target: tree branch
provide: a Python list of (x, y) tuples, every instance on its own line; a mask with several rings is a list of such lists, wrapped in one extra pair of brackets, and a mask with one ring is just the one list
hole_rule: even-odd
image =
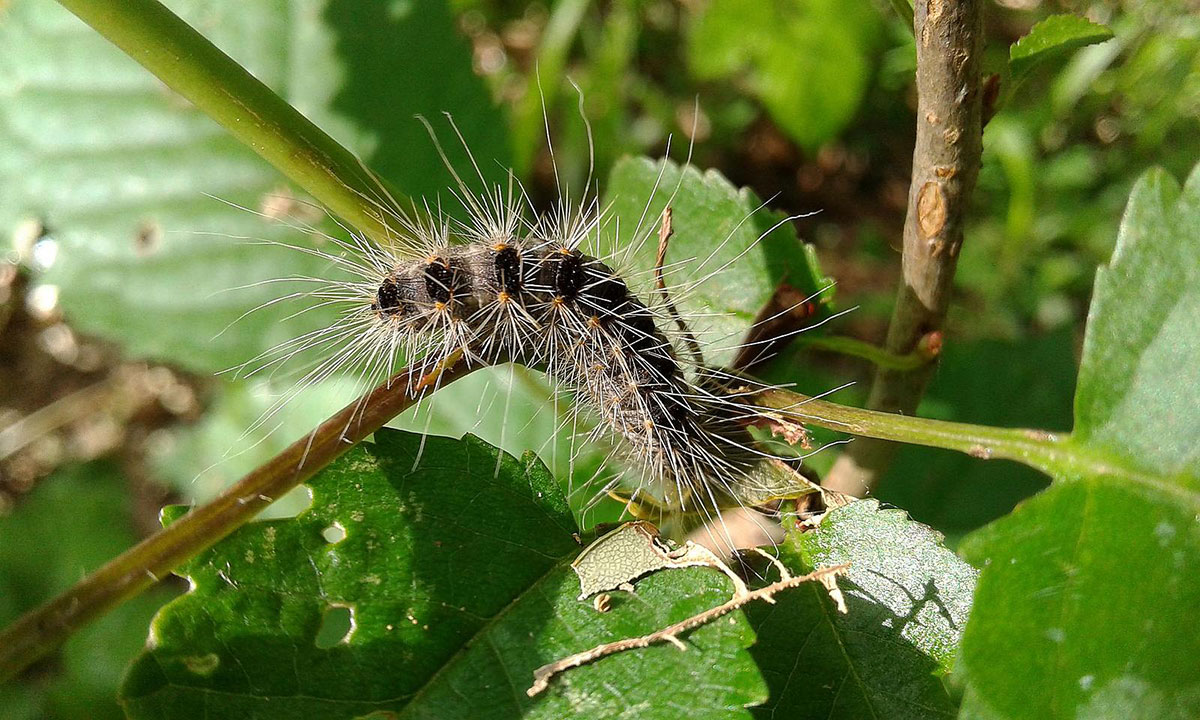
[[(978, 175), (981, 152), (981, 0), (917, 0), (915, 11), (918, 104), (916, 141), (903, 245), (902, 278), (884, 347), (897, 357), (911, 354), (925, 335), (942, 329), (963, 234), (967, 206)], [(854, 443), (837, 461), (824, 483), (829, 489), (860, 496), (870, 491), (892, 459), (894, 444), (868, 440)], [(877, 369), (867, 404), (872, 409), (905, 414), (914, 413), (936, 366), (931, 362), (916, 369)]]
[(313, 475), (411, 405), (425, 393), (461, 377), (480, 366), (466, 367), (457, 353), (423, 377), (416, 368), (404, 369), (366, 396), (349, 405), (205, 505), (196, 507), (172, 524), (123, 553), (57, 597), (21, 617), (0, 633), (0, 684), (58, 646), (81, 626), (148, 588), (181, 563), (213, 545), (256, 516), (266, 506)]

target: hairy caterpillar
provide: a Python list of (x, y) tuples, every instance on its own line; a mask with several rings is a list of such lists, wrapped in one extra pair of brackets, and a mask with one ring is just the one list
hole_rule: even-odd
[[(467, 212), (466, 221), (452, 220), (426, 206), (402, 215), (379, 202), (399, 231), (396, 246), (381, 247), (357, 236), (341, 243), (348, 253), (328, 258), (357, 277), (345, 282), (325, 281), (310, 295), (344, 309), (337, 323), (278, 347), (262, 367), (285, 361), (303, 349), (319, 345), (328, 355), (300, 384), (315, 382), (344, 367), (357, 366), (361, 377), (373, 383), (389, 375), (400, 359), (430, 368), (457, 352), (477, 366), (512, 362), (540, 369), (559, 386), (575, 394), (571, 408), (586, 408), (597, 423), (584, 443), (613, 442), (634, 474), (634, 497), (645, 493), (657, 507), (712, 517), (721, 506), (756, 504), (778, 487), (764, 482), (759, 470), (763, 460), (775, 457), (760, 449), (750, 429), (768, 417), (746, 398), (763, 387), (732, 373), (705, 366), (699, 346), (673, 311), (668, 292), (639, 298), (620, 268), (650, 235), (639, 226), (621, 252), (598, 257), (584, 251), (585, 244), (598, 245), (606, 221), (594, 196), (573, 206), (566, 198), (550, 213), (524, 212), (525, 200), (512, 183), (474, 195), (457, 175), (457, 197)], [(708, 272), (720, 272), (731, 260)]]

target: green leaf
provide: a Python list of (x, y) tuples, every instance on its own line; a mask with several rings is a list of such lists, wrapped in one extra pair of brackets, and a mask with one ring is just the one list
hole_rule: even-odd
[(1062, 14), (1050, 16), (1034, 25), (1029, 32), (1010, 47), (1010, 68), (1012, 79), (1017, 80), (1030, 72), (1033, 67), (1049, 59), (1066, 54), (1076, 49), (1111, 39), (1114, 33), (1108, 28), (1075, 15)]
[[(271, 284), (243, 290), (237, 288), (296, 275), (329, 277), (333, 264), (295, 252), (249, 244), (242, 237), (311, 245), (321, 241), (212, 198), (258, 210), (276, 194), (290, 192), (277, 172), (58, 5), (35, 0), (16, 0), (0, 21), (0, 183), (0, 225), (7, 235), (20, 221), (39, 220), (58, 249), (56, 261), (39, 280), (56, 287), (65, 317), (78, 329), (116, 341), (131, 354), (165, 360), (200, 373), (226, 369), (330, 320), (319, 311), (284, 322), (298, 308), (282, 302), (251, 315), (216, 337), (249, 309), (310, 285)], [(480, 81), (470, 73), (470, 57), (443, 3), (428, 1), (385, 6), (368, 0), (245, 4), (231, 1), (174, 0), (169, 5), (270, 86), (336, 136), (379, 159), (379, 170), (411, 195), (436, 192), (450, 179), (414, 113), (453, 112), (484, 166), (507, 160), (503, 126)], [(299, 204), (291, 221), (321, 223), (322, 212)], [(465, 166), (462, 152), (447, 142), (453, 159)]]
[(805, 586), (778, 596), (776, 605), (752, 607), (746, 611), (760, 639), (752, 650), (771, 689), (771, 700), (759, 710), (763, 717), (816, 718), (907, 718), (954, 717), (955, 706), (938, 676), (949, 671), (969, 611), (977, 572), (944, 547), (941, 535), (909, 519), (902, 510), (882, 509), (877, 500), (861, 500), (829, 512), (814, 532), (790, 532), (783, 547), (785, 563), (803, 569), (849, 562), (852, 568), (841, 583), (850, 613), (839, 614), (819, 586)]
[(739, 343), (777, 287), (786, 282), (807, 297), (830, 286), (818, 268), (813, 251), (799, 241), (791, 222), (784, 222), (781, 214), (762, 209), (763, 203), (748, 189), (738, 189), (716, 170), (701, 172), (690, 166), (683, 168), (669, 161), (654, 162), (644, 158), (624, 158), (616, 164), (608, 182), (605, 199), (620, 229), (618, 248), (635, 247), (624, 271), (631, 286), (645, 302), (657, 301), (653, 274), (662, 209), (671, 202), (674, 234), (665, 261), (667, 285), (684, 285), (691, 293), (681, 297), (677, 286), (672, 298), (702, 343), (706, 340), (716, 344), (704, 352), (708, 365), (730, 366)]
[[(137, 538), (128, 510), (130, 488), (119, 472), (108, 463), (94, 463), (61, 470), (44, 480), (7, 515), (0, 517), (0, 626), (5, 626), (21, 613), (33, 609), (134, 543)], [(169, 594), (164, 590), (155, 590), (125, 603), (70, 638), (51, 663), (45, 663), (24, 682), (0, 686), (0, 716), (6, 720), (53, 718), (60, 720), (104, 720), (124, 717), (115, 701), (115, 690), (127, 662), (136, 655), (145, 638), (145, 629), (153, 613)]]
[(1021, 506), (1015, 513), (972, 535), (959, 549), (972, 562), (983, 567), (972, 618), (963, 640), (963, 665), (977, 714), (1005, 718), (1192, 718), (1200, 714), (1200, 674), (1196, 673), (1200, 636), (1191, 631), (1200, 602), (1200, 525), (1196, 520), (1200, 503), (1182, 503), (1153, 490), (1116, 481), (1095, 480), (1059, 484)]
[(693, 75), (702, 81), (735, 77), (764, 104), (774, 120), (798, 143), (810, 151), (836, 136), (854, 117), (863, 99), (871, 73), (872, 56), (880, 31), (879, 17), (871, 4), (833, 0), (786, 0), (771, 2), (756, 0), (712, 0), (692, 21), (688, 38), (688, 65)]
[(1200, 333), (1195, 322), (1200, 316), (1200, 239), (1195, 232), (1200, 219), (1200, 167), (1193, 172), (1181, 194), (1177, 181), (1158, 169), (1145, 174), (1132, 191), (1110, 263), (1098, 271), (1086, 335), (1075, 404), (1076, 417), (1075, 440), (1088, 446), (1117, 452), (1138, 466), (1190, 483), (1200, 475), (1200, 361)]
[(753, 635), (740, 615), (702, 628), (688, 636), (689, 653), (666, 645), (624, 653), (566, 673), (535, 700), (524, 695), (536, 667), (602, 642), (648, 632), (729, 599), (730, 582), (710, 569), (660, 573), (640, 582), (636, 596), (618, 595), (611, 612), (602, 614), (577, 599), (580, 584), (568, 565), (581, 548), (572, 538), (575, 527), (557, 483), (531, 455), (519, 461), (475, 440), (426, 439), (417, 469), (412, 468), (423, 441), (416, 435), (385, 430), (376, 434), (376, 443), (360, 445), (311, 481), (313, 505), (294, 518), (249, 524), (183, 568), (194, 589), (163, 609), (152, 626), (152, 644), (131, 669), (122, 692), (127, 711), (135, 718), (227, 716), (351, 718), (377, 711), (404, 718), (615, 716), (639, 707), (640, 717), (676, 717), (683, 706), (695, 717), (726, 718), (765, 697), (762, 681), (747, 651)]
[(972, 618), (963, 639), (962, 667), (968, 684), (967, 707), (973, 717), (1111, 717), (1132, 718), (1195, 717), (1200, 711), (1200, 675), (1193, 671), (1200, 653), (1200, 636), (1188, 631), (1200, 602), (1200, 586), (1193, 580), (1200, 567), (1200, 501), (1195, 450), (1200, 402), (1200, 371), (1195, 364), (1200, 246), (1192, 229), (1200, 219), (1200, 172), (1194, 171), (1184, 190), (1159, 170), (1144, 175), (1132, 192), (1112, 260), (1097, 276), (1076, 397), (1076, 426), (1067, 450), (1103, 459), (1112, 470), (1104, 474), (1058, 476), (1056, 484), (1003, 519), (967, 538), (961, 549), (967, 557), (984, 566)]

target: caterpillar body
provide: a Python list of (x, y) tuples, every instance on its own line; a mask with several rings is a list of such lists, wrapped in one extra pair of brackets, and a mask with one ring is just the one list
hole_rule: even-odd
[(513, 237), (458, 246), (446, 245), (415, 261), (395, 265), (381, 281), (367, 310), (397, 337), (415, 337), (434, 333), (441, 336), (440, 350), (459, 349), (474, 362), (493, 364), (510, 360), (543, 368), (554, 381), (571, 389), (620, 440), (633, 465), (643, 471), (643, 481), (669, 490), (683, 510), (698, 494), (706, 505), (732, 495), (737, 479), (756, 458), (741, 423), (749, 408), (721, 394), (717, 376), (690, 381), (670, 341), (659, 329), (652, 311), (606, 263), (565, 244), (524, 245)]
[(326, 281), (311, 295), (344, 308), (336, 324), (276, 347), (267, 366), (286, 360), (307, 347), (321, 344), (330, 356), (309, 372), (299, 385), (311, 384), (346, 366), (358, 365), (361, 378), (372, 385), (389, 376), (400, 358), (427, 371), (459, 352), (467, 363), (483, 366), (511, 362), (542, 370), (556, 385), (574, 394), (573, 411), (588, 410), (596, 425), (585, 442), (614, 445), (634, 475), (632, 497), (649, 498), (652, 507), (714, 519), (722, 507), (757, 504), (779, 487), (762, 479), (761, 462), (775, 456), (761, 450), (750, 430), (770, 415), (748, 401), (748, 396), (766, 387), (733, 373), (705, 365), (685, 325), (676, 315), (665, 288), (657, 305), (638, 296), (618, 267), (639, 247), (640, 223), (625, 251), (601, 258), (583, 252), (586, 240), (598, 246), (604, 222), (595, 197), (573, 207), (565, 200), (550, 213), (524, 218), (521, 199), (497, 186), (490, 193), (470, 194), (458, 175), (458, 196), (470, 219), (456, 222), (428, 209), (402, 214), (387, 210), (401, 235), (393, 247), (383, 247), (359, 236), (340, 242), (349, 252), (328, 257), (358, 277), (351, 282)]

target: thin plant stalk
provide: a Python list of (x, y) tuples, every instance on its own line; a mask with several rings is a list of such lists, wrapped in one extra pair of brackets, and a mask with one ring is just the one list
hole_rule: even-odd
[(1076, 441), (1070, 433), (1057, 433), (1037, 429), (1003, 428), (929, 419), (845, 406), (783, 389), (770, 389), (757, 394), (752, 402), (761, 407), (781, 411), (792, 421), (858, 436), (857, 444), (866, 439), (918, 445), (961, 452), (982, 460), (1003, 459), (1019, 462), (1060, 480), (1089, 476), (1117, 476), (1129, 482), (1152, 486), (1159, 490), (1174, 493), (1178, 491), (1172, 484), (1129, 465), (1125, 459), (1086, 446)]
[(815, 336), (809, 337), (799, 337), (796, 341), (810, 348), (837, 353), (866, 360), (877, 367), (898, 370), (914, 370), (933, 361), (935, 355), (929, 352), (925, 352), (919, 347), (907, 355), (895, 355), (876, 345), (853, 338), (842, 336)]

